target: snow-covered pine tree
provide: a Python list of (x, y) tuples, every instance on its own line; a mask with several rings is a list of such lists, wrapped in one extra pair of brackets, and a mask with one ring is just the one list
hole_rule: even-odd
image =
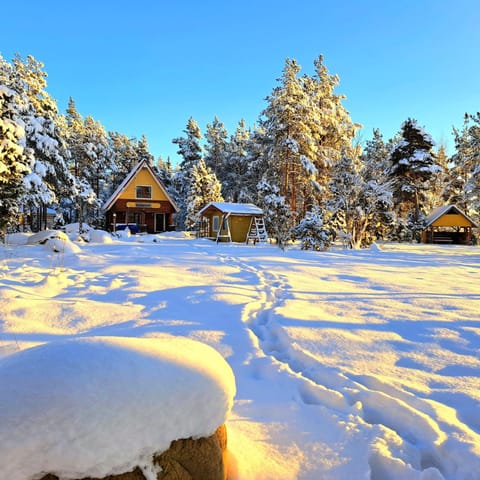
[(223, 123), (215, 116), (212, 123), (207, 125), (205, 134), (204, 159), (206, 165), (217, 177), (222, 184), (224, 179), (226, 157), (227, 153), (228, 137), (228, 133)]
[(296, 61), (287, 59), (280, 82), (267, 99), (268, 104), (261, 117), (261, 126), (265, 134), (263, 160), (265, 167), (264, 174), (270, 183), (276, 184), (292, 210), (301, 214), (305, 212), (308, 206), (328, 198), (328, 185), (331, 167), (341, 158), (342, 153), (348, 149), (351, 155), (358, 153), (352, 142), (359, 125), (354, 124), (342, 104), (345, 96), (333, 93), (339, 82), (338, 76), (329, 74), (320, 55), (315, 62), (315, 75), (298, 77), (300, 68)]
[[(66, 120), (68, 128), (68, 136), (67, 141), (71, 153), (70, 162), (70, 169), (75, 178), (75, 192), (72, 196), (76, 211), (74, 219), (79, 221), (81, 231), (83, 221), (98, 225), (103, 225), (103, 218), (100, 210), (100, 206), (111, 191), (111, 187), (117, 168), (115, 161), (115, 152), (112, 146), (112, 136), (108, 138), (104, 127), (90, 116), (83, 119), (76, 109), (75, 103), (71, 97), (67, 110)], [(116, 140), (122, 142), (117, 135)]]
[(351, 248), (367, 247), (374, 241), (384, 236), (384, 232), (391, 224), (393, 217), (392, 209), (393, 205), (391, 184), (381, 177), (367, 178), (366, 169), (358, 159), (345, 155), (335, 166), (330, 186), (332, 196), (327, 204), (330, 216), (328, 223), (331, 229), (335, 231), (335, 236), (341, 238), (346, 245)]
[(306, 213), (305, 217), (301, 220), (297, 226), (292, 229), (292, 232), (295, 238), (301, 241), (301, 250), (314, 250), (318, 251), (328, 249), (331, 243), (332, 237), (330, 229), (324, 224), (322, 211), (321, 211), (319, 206), (314, 206), (311, 210)]
[(439, 173), (433, 177), (430, 191), (426, 192), (426, 200), (425, 207), (426, 211), (431, 211), (444, 203), (443, 196), (445, 190), (445, 186), (448, 181), (450, 172), (449, 163), (449, 157), (448, 157), (445, 145), (440, 145), (435, 152), (435, 156), (436, 162), (440, 169)]
[(399, 232), (399, 238), (416, 238), (423, 225), (425, 200), (426, 196), (436, 176), (440, 174), (441, 169), (437, 164), (433, 150), (434, 142), (431, 137), (423, 128), (419, 127), (416, 120), (409, 118), (401, 126), (401, 140), (396, 144), (391, 153), (390, 158), (389, 176), (393, 184), (394, 201), (399, 225), (404, 231)]
[(458, 206), (477, 219), (480, 212), (479, 167), (480, 163), (480, 112), (475, 115), (465, 114), (463, 126), (461, 130), (454, 128), (453, 132), (455, 139), (455, 151), (450, 160), (452, 165), (449, 176), (450, 180), (445, 184), (444, 196), (445, 200)]
[(265, 148), (264, 156), (266, 161), (267, 170), (263, 174), (268, 183), (277, 186), (280, 194), (293, 212), (304, 210), (305, 201), (309, 202), (315, 185), (315, 179), (318, 172), (314, 164), (317, 153), (317, 144), (313, 136), (311, 127), (315, 122), (310, 98), (304, 87), (304, 80), (297, 77), (301, 68), (295, 60), (286, 59), (285, 65), (279, 86), (275, 87), (267, 99), (268, 105), (262, 113), (261, 123), (265, 136), (264, 144)]
[(366, 141), (361, 156), (361, 162), (363, 166), (363, 174), (366, 178), (371, 179), (379, 178), (383, 179), (386, 177), (389, 165), (390, 149), (392, 146), (385, 142), (379, 129), (373, 129), (373, 137), (369, 140)]
[(191, 171), (190, 186), (186, 200), (187, 210), (185, 225), (187, 230), (194, 231), (199, 221), (198, 212), (210, 202), (222, 202), (223, 198), (221, 192), (221, 186), (215, 174), (206, 165), (203, 159), (201, 159), (192, 167)]
[(140, 161), (147, 160), (153, 166), (154, 160), (154, 156), (150, 152), (149, 145), (145, 134), (142, 134), (141, 139), (137, 142), (135, 146), (137, 160), (137, 164)]
[(13, 59), (13, 64), (9, 68), (3, 61), (2, 72), (2, 77), (6, 84), (22, 97), (22, 108), (19, 112), (25, 128), (26, 142), (25, 152), (33, 159), (31, 170), (24, 178), (25, 190), (23, 197), (19, 200), (24, 206), (25, 211), (35, 211), (37, 222), (34, 228), (44, 228), (46, 224), (46, 211), (48, 206), (52, 206), (57, 203), (61, 197), (70, 195), (73, 184), (73, 180), (68, 171), (65, 159), (70, 155), (65, 145), (64, 131), (61, 127), (61, 121), (56, 103), (45, 90), (47, 73), (44, 72), (42, 63), (29, 56), (24, 60), (18, 55)]
[(227, 152), (221, 179), (223, 196), (229, 201), (238, 202), (249, 202), (250, 195), (247, 190), (249, 164), (248, 147), (250, 136), (250, 131), (246, 128), (245, 121), (241, 119), (233, 135), (231, 135), (227, 148)]
[(116, 189), (134, 167), (137, 163), (136, 140), (118, 132), (108, 132), (108, 138), (109, 144), (114, 153), (116, 169), (115, 173), (114, 173), (110, 187), (110, 195)]
[(0, 143), (0, 238), (4, 234), (6, 229), (17, 223), (20, 208), (19, 199), (24, 192), (23, 178), (30, 172), (30, 160), (25, 153), (26, 140), (24, 127), (19, 114), (19, 98), (18, 94), (0, 83), (0, 139), (3, 139)]
[(295, 214), (291, 210), (284, 197), (280, 195), (280, 188), (275, 184), (268, 183), (268, 179), (264, 178), (257, 184), (258, 198), (258, 205), (263, 209), (266, 227), (269, 237), (275, 239), (280, 248), (284, 249), (292, 237), (292, 228), (294, 225), (294, 218)]
[(164, 185), (168, 190), (173, 186), (173, 182), (174, 172), (171, 161), (169, 155), (165, 161), (161, 156), (157, 160), (157, 162), (155, 166), (157, 174)]
[(322, 199), (328, 197), (328, 189), (324, 188), (328, 185), (330, 178), (330, 168), (346, 154), (352, 157), (359, 155), (360, 151), (359, 147), (353, 144), (356, 133), (361, 126), (353, 122), (348, 111), (344, 107), (342, 102), (346, 99), (345, 95), (334, 93), (340, 82), (339, 76), (330, 74), (325, 64), (323, 55), (319, 55), (314, 61), (315, 73), (313, 77), (304, 76), (304, 87), (311, 101), (312, 107), (312, 112), (309, 123), (316, 146), (316, 154), (314, 164), (318, 172), (316, 181), (320, 188)]
[(202, 149), (200, 142), (202, 135), (199, 127), (196, 121), (190, 117), (184, 130), (185, 137), (174, 138), (171, 142), (179, 146), (177, 153), (183, 158), (179, 165), (179, 167), (174, 176), (174, 189), (177, 194), (175, 198), (179, 211), (176, 216), (177, 227), (181, 229), (185, 228), (185, 221), (187, 213), (187, 196), (190, 190), (190, 186), (191, 170), (198, 162), (202, 157)]

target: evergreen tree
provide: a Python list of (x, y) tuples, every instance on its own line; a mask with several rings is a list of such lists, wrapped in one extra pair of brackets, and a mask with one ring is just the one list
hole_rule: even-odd
[(183, 158), (174, 177), (174, 189), (177, 195), (175, 198), (179, 211), (176, 216), (177, 227), (181, 229), (185, 228), (185, 223), (187, 212), (187, 199), (190, 189), (190, 181), (192, 169), (202, 158), (202, 149), (199, 142), (202, 137), (200, 129), (196, 121), (190, 116), (184, 131), (186, 137), (179, 137), (172, 140), (173, 143), (178, 145), (178, 154)]
[(454, 128), (455, 145), (455, 152), (451, 159), (452, 167), (450, 173), (450, 181), (445, 185), (444, 197), (449, 203), (453, 203), (457, 205), (472, 216), (477, 217), (480, 211), (480, 194), (478, 177), (479, 173), (480, 157), (480, 112), (475, 115), (465, 114), (463, 128), (460, 130)]
[(210, 202), (222, 202), (223, 198), (221, 194), (221, 185), (216, 176), (206, 165), (203, 159), (200, 159), (197, 164), (192, 167), (191, 173), (190, 186), (186, 202), (187, 206), (187, 213), (185, 223), (187, 230), (194, 230), (198, 222), (198, 212)]
[(357, 159), (345, 155), (335, 167), (330, 185), (332, 196), (327, 204), (330, 214), (329, 225), (343, 241), (347, 245), (351, 248), (357, 248), (369, 246), (375, 240), (384, 236), (386, 227), (391, 224), (393, 219), (392, 210), (393, 204), (391, 186), (388, 182), (370, 178), (366, 176), (367, 168)]
[(342, 103), (345, 97), (334, 93), (339, 81), (338, 76), (330, 75), (323, 62), (323, 57), (319, 56), (315, 62), (315, 73), (313, 77), (306, 75), (299, 77), (300, 68), (296, 61), (287, 59), (280, 84), (267, 99), (268, 105), (262, 114), (261, 125), (265, 133), (263, 161), (266, 167), (264, 173), (270, 184), (276, 183), (292, 211), (301, 213), (306, 211), (308, 206), (328, 197), (328, 184), (331, 168), (340, 159), (343, 152), (348, 150), (350, 155), (357, 154), (357, 148), (351, 145), (358, 126), (352, 122)]
[(311, 211), (308, 211), (305, 216), (296, 227), (294, 227), (292, 231), (295, 238), (301, 240), (301, 249), (304, 250), (311, 250), (310, 249), (318, 251), (327, 249), (330, 245), (331, 241), (331, 230), (324, 225), (322, 212), (318, 206), (314, 206)]
[(270, 183), (264, 177), (257, 186), (258, 194), (258, 204), (264, 213), (266, 229), (270, 237), (275, 239), (280, 248), (284, 249), (292, 237), (292, 230), (294, 223), (294, 214), (291, 210), (286, 202), (284, 197), (280, 195), (280, 190), (278, 186)]
[(148, 161), (152, 166), (154, 162), (154, 156), (151, 154), (146, 136), (143, 134), (140, 140), (136, 144), (135, 148), (136, 152), (137, 163), (144, 160)]
[(425, 206), (427, 211), (431, 211), (444, 203), (443, 197), (445, 192), (445, 186), (448, 182), (450, 170), (449, 165), (449, 158), (446, 151), (446, 147), (441, 144), (434, 154), (435, 154), (436, 163), (440, 169), (437, 175), (432, 178), (431, 187), (430, 191), (426, 194), (426, 202)]
[(212, 123), (207, 125), (205, 136), (206, 143), (205, 144), (205, 152), (204, 159), (206, 166), (212, 170), (212, 171), (223, 184), (224, 173), (226, 160), (228, 139), (228, 133), (223, 123), (216, 117), (215, 117)]
[(12, 90), (0, 84), (0, 136), (1, 140), (0, 145), (0, 235), (4, 235), (5, 229), (16, 223), (20, 209), (19, 200), (24, 191), (23, 177), (30, 172), (30, 160), (25, 152), (25, 131), (19, 114), (18, 95)]
[(1, 74), (2, 82), (17, 93), (22, 99), (19, 114), (24, 126), (26, 143), (24, 152), (33, 159), (30, 171), (24, 178), (25, 190), (23, 195), (19, 202), (23, 204), (26, 212), (36, 210), (36, 217), (40, 222), (33, 227), (41, 228), (46, 226), (46, 217), (47, 206), (57, 204), (62, 196), (70, 196), (73, 185), (73, 180), (68, 171), (66, 163), (69, 154), (65, 143), (64, 132), (59, 126), (61, 122), (56, 103), (45, 90), (47, 74), (43, 70), (43, 64), (29, 55), (24, 61), (18, 54), (14, 59), (12, 65), (8, 65), (2, 60)]
[(108, 138), (109, 144), (114, 154), (116, 171), (114, 172), (110, 188), (110, 192), (111, 194), (132, 170), (138, 161), (137, 157), (136, 140), (117, 132), (108, 132)]
[(437, 164), (432, 150), (434, 143), (431, 137), (418, 125), (416, 120), (408, 119), (402, 124), (401, 133), (401, 140), (396, 144), (391, 153), (390, 160), (389, 176), (393, 184), (395, 207), (400, 227), (408, 229), (406, 233), (414, 237), (423, 225), (424, 211), (427, 193), (431, 189), (432, 183), (441, 170)]
[(267, 99), (268, 104), (262, 115), (261, 123), (265, 134), (265, 155), (268, 169), (264, 173), (269, 183), (277, 185), (280, 193), (284, 197), (292, 212), (303, 208), (305, 193), (309, 194), (312, 190), (318, 172), (314, 164), (317, 146), (312, 136), (311, 125), (314, 121), (311, 117), (311, 102), (304, 88), (304, 82), (298, 76), (301, 68), (295, 60), (287, 59), (285, 65), (279, 86), (273, 89), (272, 93)]
[(245, 124), (243, 118), (239, 123), (234, 133), (230, 138), (228, 146), (226, 158), (224, 164), (223, 173), (221, 179), (223, 196), (229, 201), (245, 203), (249, 202), (250, 195), (247, 191), (248, 174), (249, 167), (248, 148), (250, 137), (250, 133)]
[(358, 130), (361, 126), (352, 122), (349, 112), (344, 107), (342, 102), (346, 99), (345, 95), (334, 93), (340, 82), (339, 76), (330, 74), (324, 62), (323, 55), (319, 55), (314, 62), (315, 74), (313, 78), (306, 77), (306, 88), (314, 109), (312, 129), (317, 147), (317, 154), (315, 160), (315, 165), (318, 171), (317, 181), (321, 188), (322, 196), (327, 196), (328, 191), (325, 187), (329, 182), (330, 170), (345, 154), (353, 157), (360, 154), (360, 149), (352, 144)]
[(367, 140), (361, 156), (361, 161), (364, 167), (363, 176), (368, 179), (375, 179), (379, 178), (383, 181), (386, 177), (389, 165), (390, 150), (391, 146), (383, 140), (383, 136), (379, 130), (380, 129), (373, 129), (373, 137), (371, 140)]

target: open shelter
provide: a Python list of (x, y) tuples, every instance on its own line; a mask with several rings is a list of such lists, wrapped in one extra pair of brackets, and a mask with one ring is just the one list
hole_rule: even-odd
[(457, 207), (453, 205), (446, 205), (437, 208), (430, 213), (426, 218), (426, 225), (422, 233), (422, 243), (462, 244), (467, 245), (471, 244), (472, 240), (473, 228), (477, 228), (477, 225), (462, 211)]

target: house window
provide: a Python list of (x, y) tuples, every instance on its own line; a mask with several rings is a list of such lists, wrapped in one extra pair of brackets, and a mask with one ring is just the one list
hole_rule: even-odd
[(151, 199), (152, 197), (152, 187), (150, 186), (136, 186), (136, 198), (139, 199)]
[(220, 217), (218, 216), (213, 216), (212, 230), (215, 232), (217, 232), (219, 229), (220, 221)]

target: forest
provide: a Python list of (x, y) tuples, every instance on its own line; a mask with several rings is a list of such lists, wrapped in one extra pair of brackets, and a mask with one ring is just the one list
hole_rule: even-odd
[(198, 224), (198, 212), (211, 201), (227, 201), (256, 204), (263, 209), (269, 235), (282, 246), (297, 238), (305, 249), (325, 250), (335, 240), (353, 248), (365, 247), (377, 240), (413, 241), (418, 238), (426, 216), (433, 208), (446, 204), (455, 204), (475, 221), (480, 219), (480, 113), (465, 113), (462, 126), (453, 129), (455, 152), (449, 156), (444, 145), (437, 145), (415, 118), (406, 118), (394, 137), (386, 140), (377, 128), (363, 144), (359, 140), (360, 125), (353, 122), (343, 104), (346, 96), (336, 93), (340, 78), (329, 73), (322, 55), (314, 60), (314, 75), (302, 74), (300, 65), (293, 59), (287, 59), (280, 77), (266, 98), (266, 106), (253, 127), (240, 120), (234, 132), (229, 133), (220, 119), (215, 117), (203, 132), (194, 118), (189, 118), (183, 131), (171, 141), (177, 146), (180, 162), (174, 166), (169, 158), (156, 158), (150, 153), (147, 137), (133, 138), (118, 132), (107, 132), (99, 120), (80, 114), (71, 96), (64, 114), (47, 91), (47, 74), (42, 63), (31, 56), (16, 55), (10, 62), (0, 56), (0, 235), (20, 229), (36, 231), (46, 227), (46, 209), (55, 210), (57, 226), (74, 222), (104, 228), (105, 220), (102, 205), (139, 160), (148, 159), (179, 208), (176, 220), (176, 229), (195, 231)]

